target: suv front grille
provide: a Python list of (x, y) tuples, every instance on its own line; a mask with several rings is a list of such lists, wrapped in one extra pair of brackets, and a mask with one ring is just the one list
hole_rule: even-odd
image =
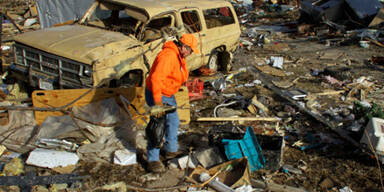
[(88, 75), (84, 73), (85, 70), (92, 71), (91, 66), (48, 53), (37, 49), (16, 43), (15, 45), (15, 64), (23, 66), (27, 68), (32, 67), (33, 70), (44, 73), (50, 76), (55, 79), (61, 78), (61, 79), (85, 86), (92, 86), (91, 84), (87, 85), (84, 85), (83, 82), (93, 82), (92, 78), (92, 74), (88, 74)]
[(80, 66), (73, 63), (68, 62), (64, 61), (62, 63), (62, 67), (76, 71), (79, 71), (80, 70)]

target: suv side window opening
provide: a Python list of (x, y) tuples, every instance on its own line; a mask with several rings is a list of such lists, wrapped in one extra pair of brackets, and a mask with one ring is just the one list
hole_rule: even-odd
[(158, 39), (162, 38), (162, 32), (168, 28), (170, 28), (172, 25), (172, 17), (169, 15), (164, 17), (153, 19), (146, 25), (145, 24), (144, 30), (142, 34), (141, 38), (138, 38), (143, 42), (148, 43)]
[(229, 7), (221, 7), (219, 8), (209, 9), (203, 10), (203, 14), (206, 22), (207, 28), (209, 29), (226, 25), (233, 24), (235, 23), (235, 21), (232, 13)]
[(181, 12), (181, 15), (183, 23), (189, 33), (193, 33), (200, 32), (201, 30), (201, 23), (198, 14), (199, 13), (195, 10), (188, 10), (190, 11), (185, 11)]

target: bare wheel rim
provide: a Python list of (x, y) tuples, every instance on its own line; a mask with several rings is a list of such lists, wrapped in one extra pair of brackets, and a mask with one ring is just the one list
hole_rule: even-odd
[(213, 53), (210, 58), (208, 64), (208, 68), (212, 70), (217, 71), (218, 67), (218, 57), (217, 53)]

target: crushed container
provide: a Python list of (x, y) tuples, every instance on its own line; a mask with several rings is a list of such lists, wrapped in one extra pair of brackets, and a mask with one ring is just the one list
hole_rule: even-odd
[(265, 165), (265, 169), (275, 171), (279, 169), (282, 165), (283, 161), (283, 149), (285, 145), (284, 137), (280, 136), (259, 135), (256, 135), (259, 143), (262, 149), (262, 153), (266, 161)]
[(195, 79), (187, 81), (186, 84), (187, 87), (189, 92), (189, 96), (190, 100), (194, 100), (198, 99), (203, 98), (203, 95), (204, 81), (201, 80), (197, 78), (195, 78)]
[(364, 133), (360, 141), (360, 143), (365, 144), (368, 149), (372, 149), (371, 146), (372, 146), (376, 153), (381, 157), (380, 159), (382, 160), (384, 156), (384, 119), (373, 117), (375, 118), (371, 118), (364, 131)]

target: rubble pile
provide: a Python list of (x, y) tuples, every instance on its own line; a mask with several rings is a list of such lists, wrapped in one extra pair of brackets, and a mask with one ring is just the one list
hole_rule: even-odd
[[(1, 190), (8, 191), (26, 190), (39, 191), (63, 190), (70, 191), (298, 191), (384, 191), (382, 164), (384, 160), (383, 132), (384, 116), (383, 43), (382, 2), (374, 0), (366, 5), (360, 1), (346, 0), (295, 1), (283, 0), (268, 0), (241, 1), (230, 1), (236, 9), (242, 30), (238, 48), (233, 56), (232, 69), (228, 72), (204, 73), (200, 70), (193, 71), (185, 88), (190, 92), (184, 95), (190, 106), (179, 106), (188, 110), (190, 121), (185, 121), (179, 130), (179, 146), (182, 154), (166, 162), (167, 172), (160, 174), (146, 173), (146, 145), (144, 128), (153, 110), (144, 107), (143, 88), (104, 88), (33, 91), (7, 78), (4, 68), (0, 90), (1, 105), (0, 122), (0, 180)], [(10, 62), (12, 56), (11, 35), (40, 27), (37, 22), (26, 27), (29, 18), (37, 18), (32, 3), (18, 4), (9, 5), (3, 18), (2, 48), (3, 66)], [(11, 12), (21, 16), (20, 20), (11, 16)], [(15, 8), (23, 4), (25, 12)]]

